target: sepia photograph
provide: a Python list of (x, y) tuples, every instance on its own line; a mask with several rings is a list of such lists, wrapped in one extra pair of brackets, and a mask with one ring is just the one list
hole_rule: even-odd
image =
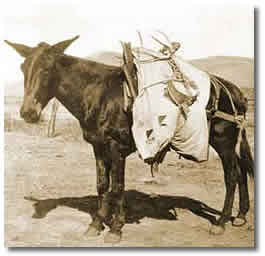
[(6, 248), (23, 247), (64, 247), (79, 248), (83, 247), (184, 248), (256, 248), (255, 193), (255, 113), (254, 28), (257, 11), (251, 4), (227, 3), (179, 2), (171, 5), (171, 1), (155, 2), (149, 5), (136, 1), (128, 2), (127, 6), (119, 7), (120, 1), (114, 4), (104, 0), (104, 5), (90, 6), (89, 1), (11, 1), (5, 5), (3, 16), (3, 36), (1, 40), (3, 67), (3, 109), (4, 143), (3, 147), (4, 169), (4, 244)]

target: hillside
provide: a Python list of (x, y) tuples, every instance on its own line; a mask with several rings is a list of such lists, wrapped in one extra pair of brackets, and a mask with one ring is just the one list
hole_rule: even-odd
[[(202, 58), (189, 61), (194, 65), (203, 70), (220, 76), (234, 83), (241, 88), (254, 88), (254, 60), (250, 58), (245, 57), (223, 56), (212, 56), (214, 57)], [(113, 65), (121, 65), (121, 58), (120, 54), (113, 52), (103, 52), (101, 53), (97, 53), (92, 56), (93, 59), (106, 64)]]
[[(234, 83), (238, 86), (242, 88), (254, 88), (254, 60), (250, 58), (245, 57), (225, 56), (212, 56), (212, 57), (197, 59), (189, 61), (194, 65), (203, 70), (220, 76)], [(111, 52), (101, 52), (93, 55), (91, 58), (100, 62), (111, 65), (120, 65), (122, 61), (121, 62), (121, 57), (119, 53)]]
[(217, 56), (215, 57), (211, 57), (200, 59), (192, 60), (191, 63), (201, 69), (220, 76), (234, 83), (241, 88), (254, 88), (254, 60), (250, 58), (242, 57)]

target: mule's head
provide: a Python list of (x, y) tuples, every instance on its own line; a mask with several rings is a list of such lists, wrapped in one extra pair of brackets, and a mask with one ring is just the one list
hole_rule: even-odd
[(40, 43), (35, 47), (31, 47), (24, 45), (20, 44), (12, 43), (6, 40), (5, 42), (18, 52), (21, 56), (25, 58), (24, 62), (21, 65), (21, 69), (24, 75), (24, 95), (23, 104), (20, 110), (20, 114), (23, 119), (27, 122), (31, 123), (35, 123), (39, 121), (43, 108), (46, 106), (50, 99), (54, 97), (54, 85), (56, 76), (54, 66), (55, 68), (55, 62), (57, 57), (62, 54), (71, 43), (78, 38), (78, 36), (72, 39), (63, 41), (52, 46), (46, 43)]

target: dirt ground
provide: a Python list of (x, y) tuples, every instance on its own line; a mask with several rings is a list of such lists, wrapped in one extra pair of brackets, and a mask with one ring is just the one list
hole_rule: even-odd
[[(5, 132), (5, 247), (98, 247), (113, 246), (104, 242), (104, 233), (108, 231), (107, 227), (100, 236), (85, 240), (83, 235), (91, 221), (91, 213), (96, 209), (96, 179), (95, 162), (91, 146), (81, 141), (66, 141), (61, 135), (51, 139), (41, 135), (31, 135), (17, 131)], [(224, 197), (224, 188), (223, 173), (219, 159), (215, 158), (203, 164), (198, 164), (184, 160), (179, 160), (174, 152), (168, 154), (165, 161), (161, 166), (157, 182), (145, 183), (146, 179), (150, 179), (150, 172), (148, 166), (141, 162), (135, 153), (128, 158), (126, 169), (126, 224), (123, 229), (123, 234), (121, 242), (114, 246), (121, 247), (254, 247), (254, 182), (249, 180), (251, 207), (247, 217), (248, 223), (242, 227), (234, 227), (228, 222), (224, 235), (216, 236), (209, 234), (210, 222), (199, 215), (196, 211), (201, 202), (218, 210), (222, 209)], [(237, 193), (232, 214), (236, 215), (238, 208), (238, 196)], [(38, 199), (34, 208), (34, 202), (25, 199), (24, 197), (33, 197)], [(250, 142), (253, 150), (253, 127), (250, 133)], [(178, 217), (174, 217), (174, 207)]]

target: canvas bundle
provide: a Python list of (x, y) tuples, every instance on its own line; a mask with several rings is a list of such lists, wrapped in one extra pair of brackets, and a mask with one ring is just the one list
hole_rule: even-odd
[[(207, 119), (205, 109), (209, 98), (210, 86), (210, 80), (206, 73), (199, 70), (190, 64), (178, 57), (174, 56), (174, 61), (181, 72), (184, 76), (189, 78), (196, 86), (187, 88), (184, 82), (177, 82), (174, 78), (174, 73), (170, 64), (162, 54), (143, 48), (134, 49), (135, 63), (137, 67), (138, 85), (138, 95), (133, 106), (133, 125), (132, 129), (135, 142), (140, 156), (145, 160), (153, 157), (167, 145), (171, 143), (172, 147), (180, 154), (194, 159), (197, 161), (207, 160), (208, 146), (208, 134)], [(184, 115), (182, 105), (174, 103), (168, 93), (169, 83), (173, 84), (177, 91), (184, 95), (191, 97), (196, 96), (196, 100), (185, 109)]]

